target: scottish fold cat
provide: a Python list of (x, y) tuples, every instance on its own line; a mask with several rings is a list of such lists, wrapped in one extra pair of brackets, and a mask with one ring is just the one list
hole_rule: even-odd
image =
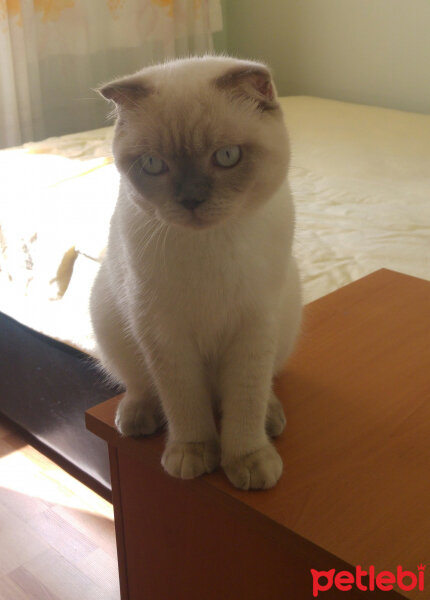
[(293, 348), (300, 327), (301, 295), (298, 272), (292, 254), (294, 209), (287, 181), (289, 150), (287, 134), (271, 74), (263, 64), (224, 57), (209, 57), (178, 60), (154, 66), (101, 87), (100, 93), (115, 104), (117, 116), (113, 146), (114, 158), (121, 177), (119, 196), (111, 222), (107, 251), (91, 294), (91, 315), (103, 367), (127, 387), (116, 414), (116, 427), (125, 436), (150, 435), (167, 421), (168, 436), (161, 462), (168, 474), (189, 479), (214, 470), (220, 464), (233, 485), (244, 490), (274, 487), (282, 472), (282, 460), (269, 439), (280, 434), (286, 424), (283, 409), (272, 390), (272, 377), (283, 367)]

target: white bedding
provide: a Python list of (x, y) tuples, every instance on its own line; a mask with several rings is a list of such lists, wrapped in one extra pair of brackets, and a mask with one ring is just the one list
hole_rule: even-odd
[(290, 134), (293, 152), (290, 177), (297, 208), (297, 239), (296, 250), (302, 270), (306, 301), (310, 301), (380, 268), (388, 268), (430, 280), (430, 116), (306, 97), (292, 97), (282, 101)]
[[(281, 98), (292, 147), (290, 179), (297, 206), (297, 232), (295, 250), (301, 269), (306, 303), (384, 266), (430, 280), (430, 116), (306, 97)], [(112, 127), (55, 138), (0, 152), (0, 310), (38, 331), (91, 353), (94, 345), (88, 314), (89, 291), (106, 243), (109, 219), (115, 203), (119, 179), (111, 155)]]

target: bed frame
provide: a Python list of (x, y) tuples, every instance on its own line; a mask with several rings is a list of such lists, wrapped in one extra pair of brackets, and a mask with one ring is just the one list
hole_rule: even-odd
[(87, 409), (117, 394), (119, 390), (106, 382), (90, 357), (80, 351), (39, 333), (0, 313), (0, 413), (19, 427), (24, 435), (31, 438), (31, 442), (79, 479), (106, 498), (110, 499), (111, 489), (108, 454), (104, 442), (85, 430), (84, 414)]

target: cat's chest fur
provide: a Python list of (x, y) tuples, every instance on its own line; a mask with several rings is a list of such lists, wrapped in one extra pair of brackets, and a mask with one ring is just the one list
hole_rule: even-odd
[(292, 217), (284, 192), (284, 199), (281, 193), (258, 213), (237, 223), (198, 231), (173, 227), (169, 229), (158, 227), (141, 215), (137, 222), (135, 213), (123, 205), (118, 233), (125, 244), (125, 261), (121, 272), (126, 273), (128, 294), (127, 306), (123, 307), (134, 326), (166, 342), (182, 336), (191, 336), (204, 355), (211, 355), (237, 328), (245, 316), (263, 310), (272, 311), (283, 282), (289, 255), (289, 240), (292, 230)]

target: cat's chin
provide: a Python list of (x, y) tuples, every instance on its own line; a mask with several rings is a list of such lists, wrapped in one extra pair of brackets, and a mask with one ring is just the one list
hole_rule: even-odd
[(220, 221), (206, 221), (196, 217), (187, 221), (176, 222), (175, 224), (183, 228), (201, 231), (201, 230), (205, 230), (219, 225)]
[(194, 229), (205, 229), (216, 225), (221, 221), (217, 220), (211, 220), (205, 219), (200, 216), (193, 213), (190, 216), (189, 221), (185, 225)]
[(168, 215), (168, 216), (160, 214), (158, 216), (160, 220), (167, 225), (174, 225), (189, 229), (200, 230), (207, 229), (218, 225), (225, 221), (226, 219), (210, 217), (189, 212), (191, 213), (182, 213), (179, 215)]

